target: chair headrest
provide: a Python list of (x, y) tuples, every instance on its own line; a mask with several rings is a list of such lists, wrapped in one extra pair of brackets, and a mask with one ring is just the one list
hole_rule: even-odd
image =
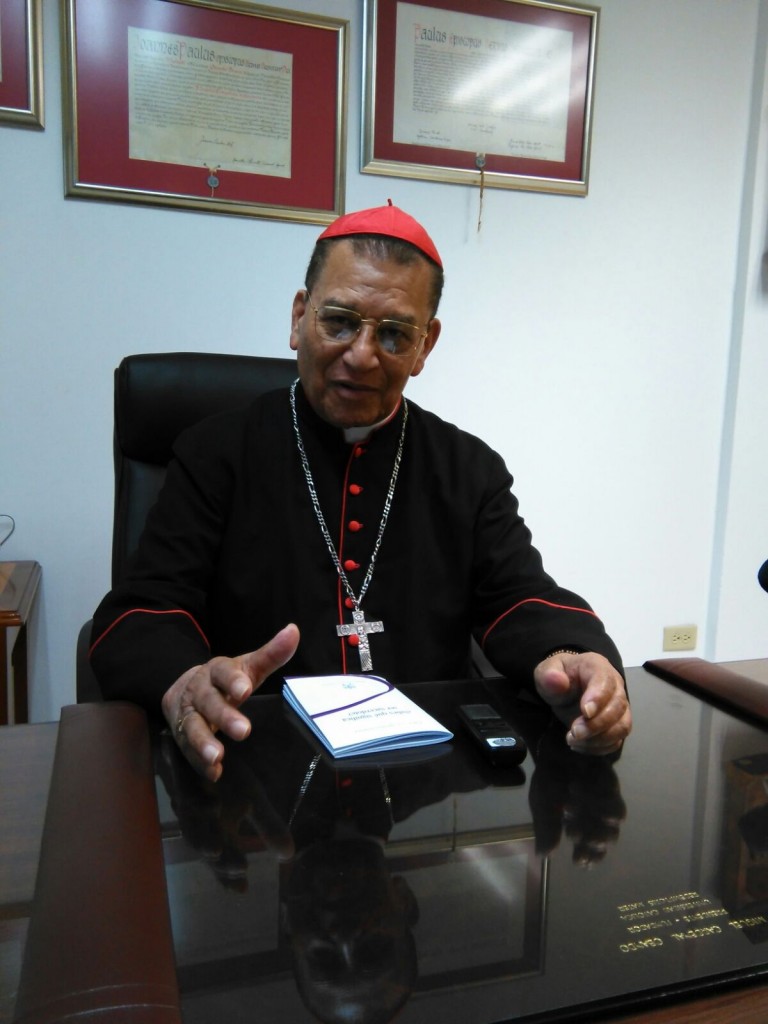
[(115, 442), (123, 457), (165, 466), (170, 460), (174, 442), (181, 432), (207, 416), (248, 404), (261, 394), (289, 384), (298, 376), (295, 359), (206, 353), (179, 352), (131, 355), (123, 359), (115, 373)]

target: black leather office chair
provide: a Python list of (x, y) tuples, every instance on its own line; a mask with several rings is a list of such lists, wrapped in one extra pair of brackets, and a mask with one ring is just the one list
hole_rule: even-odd
[[(156, 499), (164, 479), (175, 439), (183, 430), (209, 415), (249, 403), (260, 394), (289, 384), (298, 376), (295, 359), (182, 352), (132, 355), (123, 359), (114, 374), (114, 448), (115, 490), (111, 579), (113, 586), (122, 578), (129, 558), (135, 550), (148, 513)], [(76, 685), (78, 703), (100, 699), (101, 695), (88, 661), (91, 625), (88, 621), (78, 637)]]

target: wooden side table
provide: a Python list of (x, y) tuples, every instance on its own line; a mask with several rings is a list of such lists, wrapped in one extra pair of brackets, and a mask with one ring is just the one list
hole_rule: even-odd
[(18, 632), (10, 648), (10, 660), (13, 684), (13, 719), (16, 724), (28, 722), (27, 639), (26, 624), (36, 596), (41, 576), (41, 566), (35, 561), (14, 562), (0, 562), (0, 725), (9, 724), (9, 653), (8, 630), (17, 628)]

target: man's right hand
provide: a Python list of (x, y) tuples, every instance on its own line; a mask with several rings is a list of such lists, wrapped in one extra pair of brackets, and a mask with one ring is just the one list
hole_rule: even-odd
[(238, 711), (239, 706), (259, 687), (264, 680), (292, 657), (299, 643), (299, 632), (297, 626), (289, 624), (258, 650), (233, 658), (217, 657), (206, 663), (189, 669), (167, 690), (162, 700), (162, 710), (174, 739), (189, 762), (199, 773), (215, 783), (221, 775), (224, 746), (214, 735), (218, 731), (235, 740), (242, 740), (250, 733), (250, 720)]

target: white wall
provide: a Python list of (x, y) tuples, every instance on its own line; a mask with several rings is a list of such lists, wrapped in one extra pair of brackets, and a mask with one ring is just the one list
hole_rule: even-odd
[[(294, 8), (350, 19), (351, 41), (346, 209), (378, 205), (389, 197), (425, 222), (448, 266), (441, 343), (410, 393), (416, 400), (481, 435), (505, 455), (516, 477), (516, 491), (551, 572), (592, 601), (632, 665), (660, 654), (663, 625), (697, 622), (702, 656), (740, 658), (768, 655), (768, 598), (755, 584), (755, 571), (768, 555), (766, 456), (766, 299), (759, 279), (766, 224), (765, 0), (603, 0), (597, 63), (590, 189), (587, 199), (486, 189), (482, 233), (477, 233), (478, 194), (471, 188), (359, 174), (362, 6), (353, 0), (294, 0)], [(38, 720), (57, 717), (59, 707), (74, 700), (74, 637), (110, 582), (112, 369), (129, 352), (185, 349), (283, 355), (287, 347), (290, 303), (319, 227), (63, 198), (58, 3), (44, 0), (46, 131), (0, 129), (0, 510), (16, 517), (17, 531), (2, 549), (3, 559), (36, 558), (43, 566), (42, 597), (34, 630), (32, 714)]]

